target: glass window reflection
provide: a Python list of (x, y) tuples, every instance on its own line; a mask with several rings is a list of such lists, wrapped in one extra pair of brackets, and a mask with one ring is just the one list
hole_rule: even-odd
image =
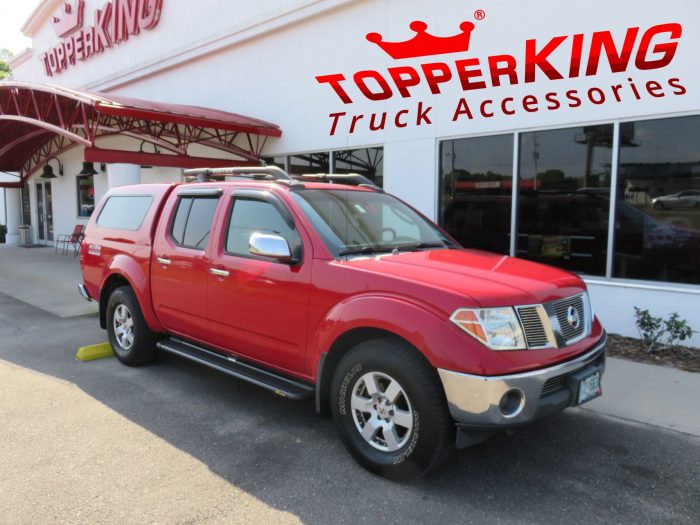
[(512, 193), (512, 168), (513, 134), (450, 140), (442, 142), (440, 148), (440, 209), (439, 218), (440, 224), (465, 247), (474, 248), (505, 254), (509, 253), (510, 224)]

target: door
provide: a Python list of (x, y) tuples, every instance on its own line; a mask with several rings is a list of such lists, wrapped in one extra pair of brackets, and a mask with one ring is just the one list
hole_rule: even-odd
[[(275, 197), (266, 192), (240, 190), (228, 204), (222, 234), (212, 251), (212, 267), (208, 279), (208, 306), (211, 334), (214, 344), (233, 353), (292, 372), (302, 372), (304, 364), (311, 269), (310, 248), (304, 251), (302, 237), (285, 205)], [(301, 254), (300, 262), (284, 263), (252, 255), (249, 250), (249, 237), (255, 232), (283, 236), (293, 252)]]
[(153, 248), (153, 258), (151, 265), (152, 300), (159, 319), (168, 332), (205, 343), (211, 343), (208, 333), (207, 308), (207, 280), (210, 263), (207, 253), (209, 237), (221, 190), (189, 191), (180, 191), (176, 202), (170, 209), (164, 211)]
[(38, 238), (40, 241), (53, 242), (54, 238), (52, 214), (52, 189), (50, 181), (42, 183), (37, 183), (37, 201), (38, 223)]

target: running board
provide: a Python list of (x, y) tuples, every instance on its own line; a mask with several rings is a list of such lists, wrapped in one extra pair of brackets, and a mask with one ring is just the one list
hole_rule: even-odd
[(217, 370), (269, 390), (283, 397), (295, 400), (305, 399), (311, 397), (315, 390), (313, 386), (300, 382), (246, 363), (232, 356), (226, 356), (182, 340), (174, 338), (168, 338), (157, 343), (157, 347), (163, 350)]

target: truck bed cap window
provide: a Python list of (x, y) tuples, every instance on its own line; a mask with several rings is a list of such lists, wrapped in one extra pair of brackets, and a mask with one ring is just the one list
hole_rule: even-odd
[(151, 206), (154, 198), (150, 195), (143, 195), (135, 196), (130, 195), (126, 196), (113, 196), (109, 198), (103, 207), (97, 220), (98, 227), (119, 229), (135, 231), (141, 227), (145, 217)]

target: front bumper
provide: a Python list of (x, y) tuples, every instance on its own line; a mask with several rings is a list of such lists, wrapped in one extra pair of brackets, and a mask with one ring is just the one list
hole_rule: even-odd
[(588, 366), (597, 367), (602, 375), (604, 370), (607, 341), (606, 333), (590, 350), (571, 360), (543, 369), (511, 375), (497, 376), (477, 376), (442, 369), (438, 369), (452, 417), (459, 427), (487, 430), (491, 429), (496, 430), (526, 423), (560, 411), (573, 404), (573, 393), (567, 385), (567, 378), (576, 372)]

